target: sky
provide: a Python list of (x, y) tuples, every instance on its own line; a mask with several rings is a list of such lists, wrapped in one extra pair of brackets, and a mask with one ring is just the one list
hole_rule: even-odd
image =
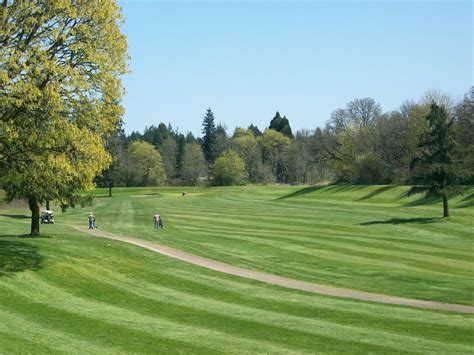
[(418, 100), (426, 90), (437, 89), (460, 99), (473, 84), (473, 6), (471, 1), (316, 1), (209, 1), (119, 0), (125, 20), (123, 31), (127, 35), (131, 59), (129, 65), (130, 72), (122, 79), (127, 94), (124, 98), (124, 129), (127, 134), (164, 122), (185, 133), (189, 131), (200, 137), (203, 117), (209, 106), (214, 112), (216, 123), (223, 123), (231, 134), (235, 127), (246, 127), (252, 123), (263, 130), (278, 111), (287, 117), (293, 130), (323, 127), (332, 112), (355, 98), (373, 97), (387, 111), (396, 109), (407, 99)]

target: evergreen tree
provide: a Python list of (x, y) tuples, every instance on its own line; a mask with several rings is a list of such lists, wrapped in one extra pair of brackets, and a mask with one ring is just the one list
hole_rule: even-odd
[(203, 128), (202, 129), (203, 136), (202, 141), (202, 147), (206, 161), (210, 164), (214, 161), (216, 157), (215, 153), (216, 135), (217, 132), (214, 120), (215, 120), (214, 115), (211, 109), (212, 108), (208, 108), (202, 124)]
[(410, 193), (426, 192), (427, 196), (435, 196), (442, 197), (443, 201), (443, 217), (449, 217), (448, 199), (457, 189), (458, 182), (460, 178), (456, 158), (456, 143), (454, 121), (448, 117), (447, 109), (443, 106), (439, 106), (433, 101), (431, 105), (431, 109), (426, 118), (428, 122), (428, 129), (421, 137), (418, 146), (420, 149), (420, 155), (413, 160), (411, 165), (413, 174), (413, 186), (410, 191)]
[(279, 132), (280, 130), (281, 125), (282, 121), (282, 118), (279, 112), (280, 111), (277, 111), (274, 117), (270, 122), (269, 129), (271, 129), (275, 130)]
[(255, 137), (262, 136), (262, 132), (260, 131), (258, 127), (252, 124), (249, 124), (251, 125), (247, 128), (251, 131), (252, 131)]
[(269, 129), (272, 129), (283, 134), (289, 138), (293, 138), (294, 137), (290, 126), (289, 121), (284, 115), (283, 119), (278, 111), (277, 110), (275, 117), (271, 120), (270, 124)]
[(183, 167), (185, 150), (186, 142), (186, 138), (183, 134), (179, 134), (177, 138), (177, 144), (176, 165), (176, 177), (178, 180), (182, 180), (183, 171)]

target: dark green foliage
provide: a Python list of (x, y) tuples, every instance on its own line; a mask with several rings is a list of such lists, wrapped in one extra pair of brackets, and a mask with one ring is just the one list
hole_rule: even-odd
[(214, 115), (211, 109), (212, 108), (208, 108), (203, 120), (202, 127), (203, 138), (202, 139), (202, 147), (206, 161), (211, 164), (215, 159), (216, 157), (215, 147), (216, 143), (216, 133), (217, 133), (215, 124), (215, 120)]
[(471, 87), (470, 92), (466, 94), (462, 102), (455, 108), (455, 127), (460, 156), (463, 182), (466, 184), (474, 184), (474, 87)]
[(431, 103), (430, 112), (426, 118), (429, 126), (428, 130), (421, 136), (419, 144), (420, 152), (419, 156), (414, 158), (411, 165), (412, 171), (413, 186), (409, 193), (425, 192), (430, 196), (437, 196), (443, 198), (444, 208), (443, 217), (449, 217), (448, 203), (448, 199), (457, 189), (460, 178), (460, 173), (457, 158), (457, 149), (455, 133), (454, 120), (449, 118), (446, 108), (442, 106), (438, 106), (435, 102)]
[(177, 139), (177, 144), (176, 165), (176, 176), (177, 180), (181, 180), (182, 176), (183, 168), (184, 153), (185, 151), (186, 139), (184, 135), (180, 134)]
[(258, 127), (252, 124), (250, 124), (248, 128), (251, 132), (252, 131), (255, 137), (261, 136), (263, 133), (260, 131)]
[(171, 133), (170, 129), (172, 128), (169, 124), (168, 128), (164, 123), (161, 122), (157, 127), (153, 125), (149, 127), (146, 127), (142, 137), (142, 140), (151, 144), (155, 146), (155, 147), (159, 147), (166, 139), (170, 137)]
[(277, 111), (274, 118), (271, 120), (269, 128), (277, 131), (283, 134), (289, 138), (294, 138), (288, 119), (287, 119), (285, 115), (282, 119), (279, 112)]

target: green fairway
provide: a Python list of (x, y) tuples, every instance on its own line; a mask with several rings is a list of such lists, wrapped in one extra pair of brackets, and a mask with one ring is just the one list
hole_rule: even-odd
[[(73, 228), (78, 225), (86, 227), (89, 208), (96, 214), (99, 230), (155, 241), (192, 253), (239, 266), (303, 280), (393, 295), (473, 305), (473, 224), (472, 190), (452, 202), (452, 217), (446, 220), (437, 219), (442, 209), (438, 203), (403, 197), (406, 188), (383, 186), (329, 186), (318, 188), (284, 187), (260, 187), (192, 189), (183, 197), (180, 189), (114, 189), (114, 198), (106, 197), (105, 191), (98, 191), (93, 207), (57, 212), (55, 225), (42, 226), (43, 239), (18, 238), (29, 230), (28, 210), (19, 206), (0, 210), (0, 352), (83, 352), (103, 353), (140, 352), (298, 352), (412, 352), (473, 352), (474, 316), (333, 298), (286, 289), (215, 272), (171, 259), (131, 245), (92, 237)], [(165, 229), (153, 230), (152, 215), (158, 210), (164, 218)]]
[[(473, 189), (452, 201), (452, 217), (446, 220), (441, 219), (441, 206), (439, 202), (420, 200), (421, 196), (408, 198), (403, 195), (408, 188), (387, 186), (328, 186), (324, 187), (246, 187), (201, 189), (191, 190), (183, 197), (178, 189), (115, 189), (113, 198), (103, 197), (98, 193), (94, 208), (99, 228), (122, 235), (151, 240), (196, 254), (235, 265), (297, 279), (379, 293), (452, 303), (474, 305), (474, 289), (473, 230), (474, 208), (468, 205), (473, 202)], [(69, 223), (84, 224), (85, 212), (72, 211), (62, 217)], [(156, 209), (162, 214), (165, 224), (164, 231), (153, 230), (152, 216)]]

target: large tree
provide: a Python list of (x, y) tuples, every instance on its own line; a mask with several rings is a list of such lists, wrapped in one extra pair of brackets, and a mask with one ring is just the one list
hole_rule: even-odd
[(238, 185), (242, 183), (246, 176), (245, 171), (245, 164), (239, 156), (234, 150), (230, 149), (216, 159), (215, 163), (212, 169), (213, 184), (218, 186), (227, 185)]
[(217, 131), (215, 123), (214, 113), (212, 111), (209, 107), (204, 117), (202, 125), (202, 131), (203, 135), (202, 142), (202, 147), (206, 161), (210, 164), (215, 161), (216, 155), (216, 143)]
[(283, 119), (278, 111), (277, 111), (274, 117), (270, 122), (269, 129), (272, 129), (283, 134), (289, 138), (293, 138), (293, 134), (290, 126), (289, 121), (284, 115)]
[(185, 144), (182, 168), (182, 177), (184, 185), (190, 185), (194, 186), (198, 185), (201, 179), (205, 176), (206, 168), (206, 164), (204, 156), (200, 145), (196, 143)]
[(409, 193), (425, 192), (430, 196), (442, 197), (443, 201), (443, 217), (449, 217), (448, 199), (453, 192), (456, 191), (459, 180), (459, 172), (456, 154), (457, 154), (455, 132), (454, 120), (450, 118), (445, 107), (437, 105), (433, 100), (430, 108), (430, 112), (426, 118), (428, 122), (428, 130), (422, 135), (419, 143), (420, 153), (412, 162), (413, 174), (413, 186)]
[(262, 155), (264, 164), (270, 167), (278, 183), (286, 183), (288, 179), (289, 159), (289, 153), (291, 144), (291, 140), (283, 134), (272, 129), (266, 129), (261, 137)]
[(160, 152), (151, 144), (143, 141), (136, 141), (131, 144), (129, 152), (129, 162), (127, 165), (130, 170), (132, 178), (132, 182), (134, 186), (157, 186), (165, 181), (165, 167), (164, 167)]
[(93, 187), (93, 179), (112, 161), (104, 146), (105, 138), (118, 129), (123, 111), (121, 104), (122, 90), (120, 76), (126, 72), (127, 46), (126, 39), (119, 29), (122, 19), (120, 9), (114, 0), (92, 0), (88, 2), (32, 0), (3, 0), (0, 4), (0, 172), (8, 198), (18, 197), (27, 199), (32, 213), (31, 235), (39, 235), (39, 204), (46, 200), (56, 200), (66, 206), (74, 189), (88, 189)]

